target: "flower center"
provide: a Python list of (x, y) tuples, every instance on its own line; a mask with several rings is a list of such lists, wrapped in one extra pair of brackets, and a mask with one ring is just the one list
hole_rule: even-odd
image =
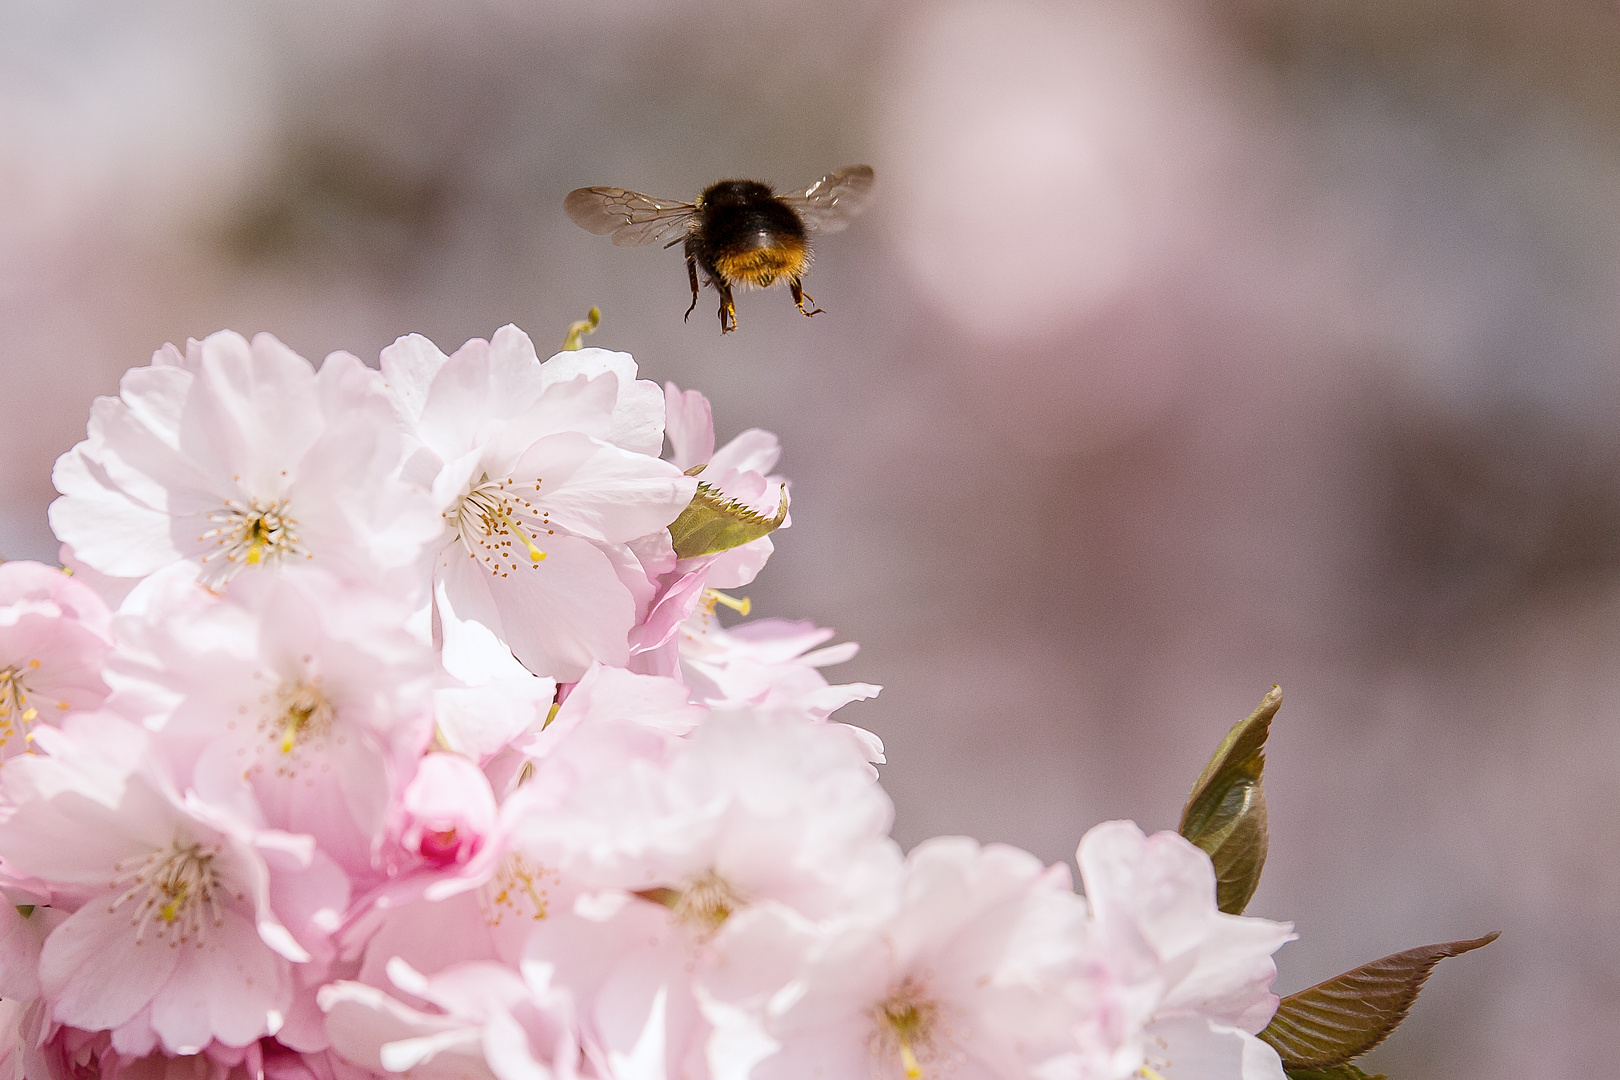
[(549, 899), (545, 879), (557, 875), (532, 863), (519, 853), (511, 852), (504, 857), (492, 879), (479, 892), (486, 923), (491, 926), (498, 925), (506, 915), (525, 916), (537, 921), (547, 917)]
[(109, 904), (109, 914), (133, 904), (129, 924), (134, 927), (137, 945), (150, 927), (158, 940), (167, 939), (171, 947), (190, 942), (201, 948), (207, 926), (221, 927), (223, 920), (219, 901), (224, 890), (215, 862), (219, 850), (194, 843), (188, 844), (176, 839), (169, 848), (156, 850), (143, 859), (122, 861), (115, 866), (114, 889), (123, 886), (125, 891)]
[(918, 982), (908, 976), (873, 1011), (876, 1028), (877, 1049), (881, 1054), (897, 1053), (906, 1077), (910, 1080), (918, 1080), (924, 1075), (918, 1054), (926, 1058), (933, 1055), (938, 1007)]
[(709, 934), (719, 929), (732, 913), (746, 904), (746, 899), (728, 882), (712, 870), (707, 870), (692, 879), (680, 890), (664, 887), (642, 890), (635, 893), (638, 897), (668, 907), (677, 921), (696, 928), (700, 933)]
[(255, 499), (246, 505), (231, 499), (222, 509), (210, 513), (207, 518), (215, 526), (199, 536), (199, 542), (211, 542), (215, 547), (201, 558), (205, 564), (223, 557), (225, 565), (217, 566), (223, 577), (228, 577), (246, 567), (298, 556), (313, 557), (301, 549), (296, 520), (288, 513), (288, 502), (285, 498), (271, 502)]
[(539, 477), (530, 485), (507, 479), (492, 482), (486, 477), (460, 501), (454, 516), (459, 538), (471, 557), (479, 559), (495, 576), (504, 577), (525, 566), (535, 570), (548, 554), (535, 541), (534, 537), (553, 534), (548, 511), (538, 508), (522, 494), (529, 491), (537, 496), (541, 483)]
[(335, 710), (323, 693), (317, 679), (312, 683), (301, 680), (283, 684), (277, 691), (275, 712), (268, 726), (272, 738), (283, 755), (290, 755), (302, 744), (322, 738), (331, 732), (335, 719)]

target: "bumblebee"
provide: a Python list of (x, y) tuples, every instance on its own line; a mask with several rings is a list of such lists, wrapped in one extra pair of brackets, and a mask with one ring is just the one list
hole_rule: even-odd
[(867, 205), (875, 175), (870, 166), (856, 165), (834, 171), (801, 190), (779, 196), (765, 183), (749, 180), (723, 180), (708, 187), (692, 202), (674, 202), (611, 186), (575, 189), (565, 198), (564, 207), (572, 221), (593, 234), (610, 234), (615, 246), (639, 246), (663, 240), (666, 248), (683, 243), (692, 296), (686, 319), (696, 307), (700, 291), (699, 268), (720, 297), (719, 317), (723, 334), (737, 328), (732, 290), (733, 285), (767, 287), (786, 281), (796, 306), (808, 317), (822, 312), (802, 289), (802, 279), (811, 262), (810, 235), (841, 231)]

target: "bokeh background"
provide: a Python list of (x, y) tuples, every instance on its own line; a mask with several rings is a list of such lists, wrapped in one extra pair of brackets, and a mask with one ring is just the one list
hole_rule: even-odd
[[(313, 359), (339, 348), (370, 358), (402, 332), (423, 331), (447, 349), (511, 320), (550, 343), (594, 302), (606, 321), (591, 343), (633, 351), (648, 376), (705, 390), (724, 437), (756, 424), (783, 436), (796, 513), (752, 599), (761, 614), (813, 618), (864, 645), (840, 675), (888, 687), (843, 715), (885, 738), (901, 842), (960, 831), (1064, 860), (1088, 825), (1113, 816), (1173, 828), (1187, 787), (1220, 735), (1276, 681), (1288, 692), (1271, 751), (1272, 860), (1251, 912), (1296, 920), (1301, 938), (1279, 956), (1283, 992), (1407, 946), (1504, 930), (1490, 950), (1442, 965), (1411, 1022), (1369, 1062), (1399, 1080), (1608, 1076), (1620, 1027), (1620, 22), (1597, 0), (1088, 0), (995, 3), (274, 0), (238, 4), (0, 0), (0, 553), (49, 559), (50, 463), (81, 436), (90, 401), (160, 344), (220, 329), (270, 330)], [(740, 333), (720, 338), (709, 291), (690, 321), (679, 252), (616, 249), (567, 222), (560, 201), (573, 186), (608, 183), (681, 198), (728, 174), (795, 185), (857, 160), (876, 166), (880, 195), (865, 219), (821, 247), (808, 287), (828, 313), (806, 322), (780, 290), (739, 297)]]

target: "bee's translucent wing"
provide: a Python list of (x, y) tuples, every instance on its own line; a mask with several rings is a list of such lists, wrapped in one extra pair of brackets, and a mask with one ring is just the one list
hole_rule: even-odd
[(638, 246), (679, 237), (689, 229), (696, 206), (692, 203), (658, 199), (636, 192), (614, 187), (591, 187), (573, 190), (565, 199), (564, 206), (569, 217), (577, 224), (593, 234), (610, 234), (615, 246)]
[(872, 167), (864, 165), (856, 165), (840, 169), (824, 176), (803, 190), (783, 195), (782, 200), (795, 209), (810, 228), (828, 233), (841, 231), (865, 208), (870, 199), (874, 177)]

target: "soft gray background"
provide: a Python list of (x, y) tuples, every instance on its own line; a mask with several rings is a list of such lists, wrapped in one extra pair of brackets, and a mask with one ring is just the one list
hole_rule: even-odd
[[(1187, 786), (1218, 738), (1276, 680), (1288, 693), (1269, 761), (1274, 847), (1254, 913), (1296, 920), (1302, 939), (1280, 955), (1285, 992), (1401, 947), (1503, 929), (1500, 944), (1442, 966), (1410, 1024), (1370, 1062), (1399, 1080), (1608, 1076), (1620, 1027), (1620, 661), (1620, 20), (1609, 6), (1578, 0), (1120, 0), (1055, 3), (443, 3), (0, 3), (0, 552), (48, 559), (49, 464), (81, 435), (90, 400), (161, 343), (218, 329), (270, 330), (313, 359), (339, 347), (369, 358), (401, 332), (423, 331), (447, 349), (512, 320), (549, 344), (593, 302), (606, 314), (594, 343), (633, 351), (649, 376), (705, 390), (724, 436), (757, 424), (783, 436), (796, 520), (752, 598), (761, 614), (813, 617), (865, 646), (842, 677), (886, 683), (884, 696), (845, 713), (886, 739), (901, 840), (959, 831), (1067, 859), (1086, 826), (1114, 816), (1172, 828)], [(881, 194), (867, 218), (822, 246), (808, 286), (828, 314), (806, 322), (780, 291), (739, 296), (740, 332), (721, 340), (708, 291), (689, 325), (679, 253), (618, 249), (571, 226), (559, 206), (569, 188), (604, 182), (682, 198), (725, 174), (796, 184), (857, 160), (876, 166)]]

